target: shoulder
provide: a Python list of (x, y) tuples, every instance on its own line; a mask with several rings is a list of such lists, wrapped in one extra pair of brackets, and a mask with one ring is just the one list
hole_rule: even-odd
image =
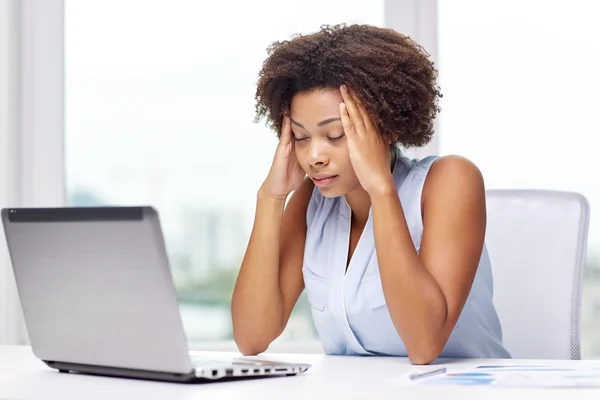
[(444, 183), (447, 185), (452, 184), (479, 185), (483, 185), (483, 177), (479, 168), (470, 160), (462, 156), (456, 155), (448, 155), (437, 158), (432, 164), (425, 183), (425, 186), (436, 187)]
[(469, 200), (470, 202), (481, 203), (485, 203), (485, 186), (483, 176), (479, 168), (470, 160), (462, 156), (456, 155), (449, 155), (437, 158), (431, 165), (423, 186), (422, 202), (424, 209), (428, 204), (434, 206), (447, 207), (452, 204)]

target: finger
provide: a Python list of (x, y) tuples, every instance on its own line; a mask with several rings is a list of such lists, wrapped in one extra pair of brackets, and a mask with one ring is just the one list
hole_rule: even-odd
[(351, 92), (357, 109), (361, 116), (361, 118), (365, 127), (367, 132), (371, 131), (376, 132), (375, 127), (369, 114), (363, 105), (353, 92)]
[(339, 107), (341, 119), (345, 134), (349, 140), (353, 140), (356, 135), (356, 130), (352, 121), (348, 113), (346, 103), (340, 103)]
[(350, 89), (349, 92), (359, 113), (361, 116), (361, 120), (365, 129), (364, 130), (365, 134), (374, 133), (378, 133), (378, 129), (375, 126), (368, 112), (354, 91)]
[(341, 91), (342, 97), (346, 106), (347, 112), (356, 130), (357, 134), (361, 134), (361, 132), (364, 128), (364, 123), (362, 117), (352, 96), (349, 90), (345, 85), (341, 85)]
[(280, 145), (285, 146), (289, 145), (292, 141), (291, 121), (289, 116), (285, 115), (282, 121), (282, 127), (280, 137)]

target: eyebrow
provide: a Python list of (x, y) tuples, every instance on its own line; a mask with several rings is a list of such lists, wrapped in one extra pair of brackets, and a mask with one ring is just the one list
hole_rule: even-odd
[[(321, 127), (335, 121), (341, 121), (341, 118), (339, 117), (332, 117), (319, 122), (316, 126)], [(303, 125), (296, 121), (290, 118), (290, 121), (294, 124), (301, 128), (305, 129), (305, 127)]]

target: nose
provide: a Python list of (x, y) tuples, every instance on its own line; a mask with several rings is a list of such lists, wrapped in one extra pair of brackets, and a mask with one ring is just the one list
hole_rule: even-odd
[(321, 167), (327, 165), (329, 161), (329, 158), (327, 152), (327, 145), (323, 143), (319, 140), (312, 140), (309, 146), (307, 154), (307, 160), (310, 165), (314, 167)]

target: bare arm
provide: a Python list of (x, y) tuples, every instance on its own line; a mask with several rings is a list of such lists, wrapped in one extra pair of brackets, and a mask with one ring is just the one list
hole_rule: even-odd
[(479, 171), (472, 163), (461, 157), (450, 156), (440, 158), (433, 164), (426, 180), (422, 195), (423, 235), (419, 254), (414, 248), (395, 187), (386, 185), (371, 194), (373, 211), (375, 240), (384, 294), (392, 320), (407, 349), (410, 361), (416, 364), (427, 364), (438, 357), (446, 343), (457, 321), (470, 291), (482, 251), (486, 225), (485, 193), (483, 180)]
[(440, 158), (431, 167), (425, 181), (421, 198), (423, 225), (423, 234), (419, 253), (415, 249), (387, 160), (389, 149), (370, 117), (353, 91), (342, 85), (340, 92), (344, 101), (340, 106), (340, 113), (347, 139), (350, 158), (360, 183), (370, 196), (374, 226), (375, 243), (384, 295), (393, 324), (406, 347), (409, 358), (414, 364), (428, 364), (439, 356), (457, 322), (472, 286), (483, 248), (486, 226), (486, 211), (484, 183), (480, 172), (474, 164), (462, 157), (450, 156)]
[(234, 290), (232, 301), (232, 313), (234, 338), (239, 349), (244, 355), (253, 355), (265, 351), (273, 340), (277, 338), (284, 330), (293, 308), (304, 287), (302, 267), (306, 233), (306, 212), (314, 185), (310, 179), (306, 179), (292, 195), (284, 209), (284, 200), (274, 199), (263, 190), (259, 190), (254, 225)]

